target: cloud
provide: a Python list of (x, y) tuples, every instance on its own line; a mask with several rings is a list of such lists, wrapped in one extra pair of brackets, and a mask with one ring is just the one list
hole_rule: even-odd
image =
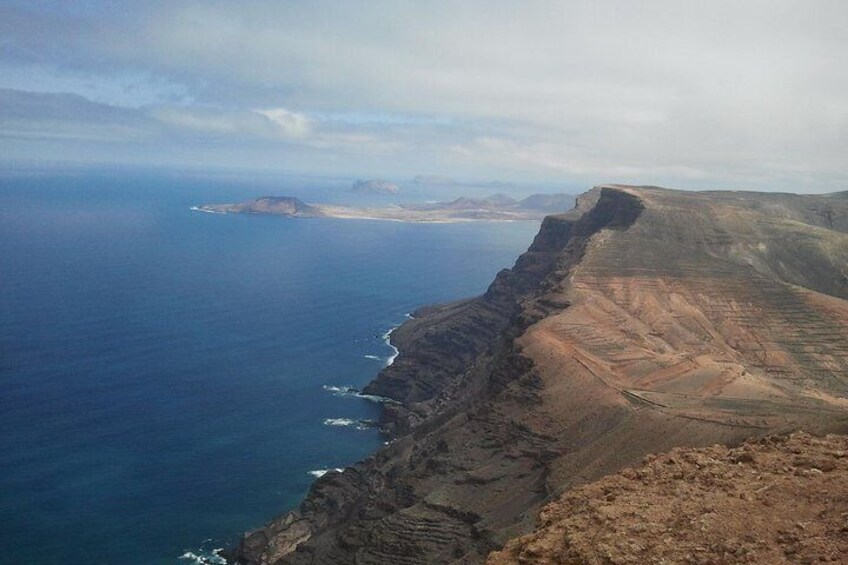
[(384, 156), (361, 164), (384, 169), (373, 173), (433, 172), (535, 177), (595, 182), (628, 179), (692, 186), (744, 186), (750, 188), (841, 187), (845, 180), (848, 145), (848, 73), (843, 62), (848, 52), (848, 4), (838, 1), (753, 0), (742, 2), (683, 3), (669, 0), (628, 1), (537, 1), (331, 2), (248, 2), (230, 3), (105, 3), (102, 9), (75, 9), (53, 3), (8, 3), (0, 9), (0, 86), (43, 92), (72, 92), (115, 107), (135, 108), (161, 127), (213, 136), (219, 142), (248, 139), (324, 153), (329, 164), (341, 153)]
[[(333, 161), (352, 168), (345, 172), (356, 172), (356, 161), (337, 157), (397, 156), (410, 145), (402, 139), (419, 137), (407, 129), (418, 125), (386, 125), (384, 121), (350, 123), (331, 117), (310, 117), (280, 108), (251, 111), (203, 106), (156, 105), (137, 108), (127, 108), (91, 101), (74, 94), (36, 93), (0, 88), (0, 143), (7, 158), (24, 159), (35, 149), (50, 154), (51, 159), (65, 161), (88, 150), (92, 155), (82, 158), (86, 162), (154, 160), (165, 159), (171, 164), (180, 154), (192, 161), (188, 164), (217, 166), (250, 162), (254, 167), (267, 168), (269, 163), (313, 162), (319, 167), (327, 162), (327, 156), (319, 157), (320, 153), (333, 152)], [(245, 157), (245, 152), (254, 153), (253, 157)], [(58, 142), (67, 142), (65, 150)]]
[(277, 132), (276, 124), (263, 115), (255, 112), (226, 110), (221, 108), (169, 106), (156, 106), (147, 110), (146, 114), (159, 122), (177, 130), (182, 130), (209, 134), (241, 136), (273, 137)]
[(290, 111), (284, 108), (271, 108), (273, 109), (260, 110), (259, 113), (265, 116), (277, 125), (283, 135), (293, 138), (302, 138), (308, 136), (311, 130), (311, 121), (307, 116)]
[(41, 138), (77, 140), (136, 141), (150, 138), (155, 135), (155, 128), (138, 111), (93, 102), (75, 94), (56, 94), (32, 93), (0, 88), (0, 139), (19, 137), (34, 139)]

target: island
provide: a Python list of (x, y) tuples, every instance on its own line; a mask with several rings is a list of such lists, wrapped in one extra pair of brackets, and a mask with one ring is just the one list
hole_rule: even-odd
[(563, 212), (574, 206), (575, 196), (558, 192), (557, 194), (533, 194), (521, 200), (502, 194), (496, 194), (483, 198), (460, 197), (451, 201), (417, 204), (404, 204), (381, 207), (355, 207), (330, 204), (310, 204), (291, 196), (265, 196), (244, 202), (231, 204), (208, 204), (191, 207), (196, 211), (224, 214), (264, 214), (295, 218), (324, 218), (357, 219), (439, 223), (469, 221), (516, 221), (541, 220), (549, 214)]

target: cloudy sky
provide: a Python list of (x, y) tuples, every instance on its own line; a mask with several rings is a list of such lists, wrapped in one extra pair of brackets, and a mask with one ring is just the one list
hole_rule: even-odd
[(234, 168), (397, 178), (433, 174), (469, 179), (549, 181), (566, 183), (635, 182), (670, 186), (824, 191), (848, 188), (848, 1), (831, 1), (508, 1), (312, 1), (240, 2), (0, 0), (0, 166), (115, 163)]

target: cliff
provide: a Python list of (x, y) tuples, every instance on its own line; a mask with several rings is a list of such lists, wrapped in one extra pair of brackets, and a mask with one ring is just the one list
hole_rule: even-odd
[(802, 428), (815, 432), (848, 431), (848, 200), (844, 195), (808, 196), (743, 193), (692, 193), (655, 188), (607, 185), (584, 194), (570, 213), (546, 217), (532, 245), (511, 269), (502, 271), (482, 297), (423, 310), (392, 335), (402, 354), (366, 390), (399, 401), (387, 406), (382, 420), (397, 436), (391, 445), (341, 473), (330, 473), (317, 481), (300, 507), (246, 536), (237, 554), (242, 563), (419, 563), (480, 562), (511, 538), (532, 531), (540, 508), (569, 489), (638, 462), (646, 453), (718, 443), (738, 444), (746, 438)]

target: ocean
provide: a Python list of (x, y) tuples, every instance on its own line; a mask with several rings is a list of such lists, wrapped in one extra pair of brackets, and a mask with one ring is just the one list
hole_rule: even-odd
[(0, 529), (4, 543), (0, 562), (20, 564), (168, 564), (215, 562), (214, 549), (235, 543), (241, 533), (296, 505), (320, 472), (352, 464), (380, 447), (383, 440), (369, 423), (379, 416), (379, 404), (344, 392), (344, 387), (363, 387), (394, 355), (385, 335), (417, 307), (482, 293), (499, 269), (511, 266), (539, 228), (537, 222), (422, 225), (392, 222), (204, 214), (188, 210), (194, 204), (237, 201), (266, 194), (294, 195), (309, 201), (345, 201), (350, 180), (185, 174), (129, 170), (0, 173)]

